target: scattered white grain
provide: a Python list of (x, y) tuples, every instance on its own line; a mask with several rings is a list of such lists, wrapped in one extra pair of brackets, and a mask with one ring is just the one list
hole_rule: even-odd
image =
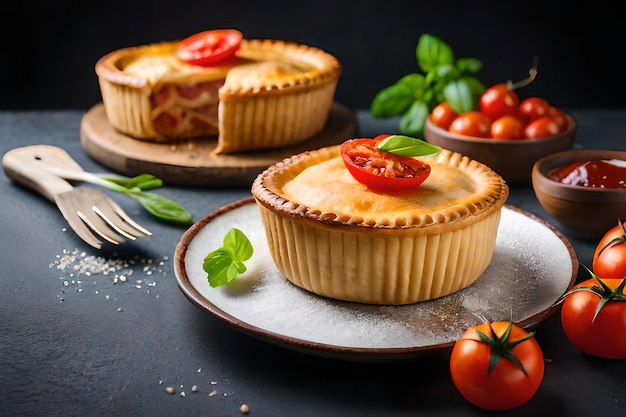
[[(114, 253), (111, 258), (93, 255), (77, 249), (64, 249), (61, 254), (57, 255), (53, 262), (49, 264), (49, 268), (61, 271), (62, 275), (60, 278), (64, 287), (75, 286), (80, 287), (84, 282), (94, 288), (98, 283), (92, 279), (98, 276), (110, 277), (111, 281), (105, 281), (105, 286), (107, 282), (117, 285), (125, 283), (136, 271), (144, 276), (134, 280), (133, 288), (140, 289), (144, 286), (157, 287), (155, 277), (158, 273), (161, 277), (167, 275), (163, 269), (170, 256), (164, 256), (159, 260), (142, 257), (138, 255), (130, 259), (119, 259)], [(102, 294), (102, 287), (94, 290), (95, 294)], [(82, 288), (76, 288), (76, 292), (82, 292)], [(146, 293), (151, 293), (148, 289)], [(104, 295), (109, 299), (109, 295)]]

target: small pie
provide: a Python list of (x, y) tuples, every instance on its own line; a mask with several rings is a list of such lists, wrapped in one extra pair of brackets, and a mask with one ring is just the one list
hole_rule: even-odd
[(294, 144), (308, 139), (322, 131), (329, 117), (337, 82), (341, 72), (341, 65), (334, 56), (318, 48), (281, 40), (242, 39), (234, 58), (209, 66), (192, 65), (178, 58), (176, 54), (182, 41), (165, 42), (116, 50), (98, 59), (95, 68), (108, 121), (119, 131), (136, 139), (157, 142), (169, 142), (181, 139), (217, 136), (216, 154), (268, 149)]
[(419, 158), (431, 166), (430, 176), (418, 187), (402, 193), (390, 194), (372, 191), (358, 181), (349, 173), (340, 155), (340, 146), (332, 146), (295, 155), (271, 166), (254, 180), (251, 191), (258, 204), (272, 258), (283, 275), (294, 284), (315, 294), (335, 299), (379, 305), (399, 305), (428, 300), (451, 294), (472, 284), (484, 271), (492, 259), (502, 208), (509, 194), (508, 186), (499, 175), (486, 166), (465, 156), (444, 149), (434, 155)]

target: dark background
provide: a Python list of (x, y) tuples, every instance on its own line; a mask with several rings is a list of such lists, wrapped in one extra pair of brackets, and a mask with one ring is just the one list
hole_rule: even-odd
[(565, 1), (413, 1), (409, 0), (361, 1), (320, 0), (303, 2), (274, 0), (228, 1), (153, 0), (129, 1), (103, 1), (13, 2), (11, 14), (5, 7), (0, 31), (4, 43), (0, 51), (0, 110), (79, 109), (87, 110), (101, 99), (94, 66), (98, 58), (114, 49), (165, 40), (180, 39), (196, 32), (214, 28), (236, 27), (248, 38), (276, 38), (317, 46), (337, 56), (343, 67), (335, 99), (353, 109), (367, 109), (376, 93), (408, 73), (419, 71), (415, 58), (416, 42), (422, 33), (431, 33), (446, 41), (453, 49), (457, 57), (474, 57), (484, 62), (479, 77), (487, 85), (526, 78), (534, 57), (538, 57), (539, 72), (534, 84), (519, 91), (520, 96), (538, 95), (567, 110), (624, 107), (625, 87), (622, 58), (626, 33), (626, 19), (617, 6), (604, 1), (569, 2)]

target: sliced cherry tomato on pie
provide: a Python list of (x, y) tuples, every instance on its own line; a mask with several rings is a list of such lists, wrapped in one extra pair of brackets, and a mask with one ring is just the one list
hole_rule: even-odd
[(181, 46), (176, 53), (177, 57), (186, 62), (192, 65), (206, 66), (218, 63), (230, 57), (239, 49), (243, 34), (239, 31), (235, 29), (217, 29), (197, 33), (188, 37), (181, 42)]
[(423, 183), (430, 174), (431, 166), (415, 158), (398, 155), (378, 149), (377, 144), (388, 135), (381, 136), (374, 139), (366, 138), (352, 139), (343, 143), (340, 149), (342, 160), (353, 177), (358, 181), (373, 191), (385, 193), (395, 193), (405, 191), (417, 187)]

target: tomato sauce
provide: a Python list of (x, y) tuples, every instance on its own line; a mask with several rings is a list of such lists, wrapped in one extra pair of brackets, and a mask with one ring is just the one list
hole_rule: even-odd
[(586, 187), (605, 188), (626, 188), (626, 161), (616, 160), (583, 160), (552, 170), (548, 175), (550, 179), (566, 184)]

